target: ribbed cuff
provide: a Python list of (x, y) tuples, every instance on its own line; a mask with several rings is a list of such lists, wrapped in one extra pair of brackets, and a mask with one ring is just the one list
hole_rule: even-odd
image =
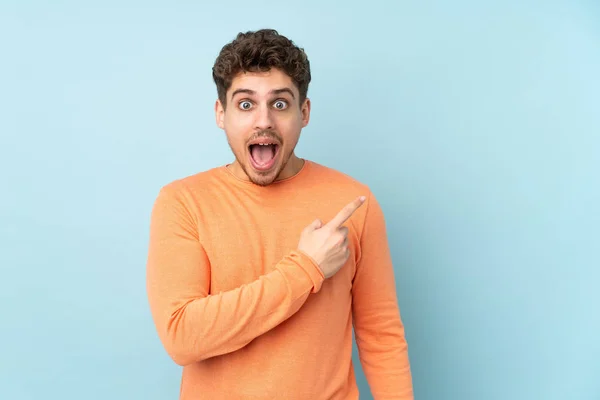
[(291, 258), (297, 258), (297, 264), (301, 267), (311, 280), (313, 284), (313, 288), (312, 292), (316, 293), (320, 290), (325, 279), (325, 277), (320, 268), (314, 259), (304, 252), (299, 250), (295, 250), (290, 253)]

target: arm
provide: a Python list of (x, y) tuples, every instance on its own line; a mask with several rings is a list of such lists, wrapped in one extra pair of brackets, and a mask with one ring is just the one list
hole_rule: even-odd
[(298, 251), (291, 252), (275, 266), (275, 270), (252, 282), (232, 290), (216, 294), (209, 294), (210, 282), (210, 267), (207, 256), (199, 240), (195, 219), (191, 215), (185, 205), (185, 196), (163, 187), (152, 210), (147, 268), (147, 290), (151, 312), (161, 341), (171, 358), (179, 365), (185, 365), (238, 350), (260, 335), (275, 327), (298, 311), (311, 293), (319, 290), (324, 279), (322, 273), (309, 257)]
[(361, 363), (374, 398), (378, 400), (390, 399), (405, 400), (413, 400), (412, 380), (408, 356), (407, 344), (397, 302), (393, 268), (387, 238), (383, 213), (376, 199), (371, 195), (368, 200), (365, 221), (360, 241), (361, 253), (353, 285), (353, 314), (355, 335)]

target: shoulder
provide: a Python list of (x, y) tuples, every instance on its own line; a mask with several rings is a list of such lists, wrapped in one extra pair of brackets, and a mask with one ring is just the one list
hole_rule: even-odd
[(156, 201), (164, 203), (178, 203), (188, 208), (196, 208), (199, 202), (203, 203), (215, 198), (215, 188), (223, 186), (223, 181), (221, 167), (216, 167), (211, 169), (195, 173), (190, 175), (175, 179), (160, 186), (158, 192)]
[(346, 173), (319, 163), (311, 162), (311, 172), (310, 179), (320, 187), (319, 194), (319, 198), (331, 207), (329, 211), (332, 215), (353, 200), (360, 196), (365, 196), (366, 200), (364, 204), (355, 211), (350, 220), (355, 226), (358, 232), (362, 232), (365, 223), (374, 216), (380, 218), (381, 210), (379, 203), (369, 185)]
[(367, 195), (371, 193), (368, 185), (349, 174), (325, 165), (310, 160), (310, 166), (312, 175), (312, 179), (318, 180), (322, 183), (326, 185), (329, 190), (337, 192), (342, 192), (346, 191), (355, 192), (359, 195)]
[(218, 183), (218, 181), (222, 179), (221, 172), (222, 167), (217, 167), (192, 174), (181, 178), (175, 179), (167, 183), (160, 187), (160, 192), (176, 195), (204, 192), (209, 192), (214, 185)]

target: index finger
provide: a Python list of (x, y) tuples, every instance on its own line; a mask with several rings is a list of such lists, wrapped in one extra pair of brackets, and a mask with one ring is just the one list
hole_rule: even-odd
[(331, 220), (326, 224), (327, 227), (335, 229), (339, 228), (343, 223), (347, 221), (358, 208), (363, 204), (365, 200), (365, 196), (361, 196), (347, 205)]

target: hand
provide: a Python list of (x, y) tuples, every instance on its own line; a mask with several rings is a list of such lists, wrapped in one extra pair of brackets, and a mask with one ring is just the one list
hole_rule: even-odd
[(350, 254), (348, 247), (348, 228), (341, 225), (365, 202), (365, 197), (361, 196), (346, 206), (329, 222), (323, 226), (322, 222), (317, 219), (302, 231), (298, 247), (298, 249), (313, 258), (319, 266), (326, 278), (333, 276), (346, 262)]

